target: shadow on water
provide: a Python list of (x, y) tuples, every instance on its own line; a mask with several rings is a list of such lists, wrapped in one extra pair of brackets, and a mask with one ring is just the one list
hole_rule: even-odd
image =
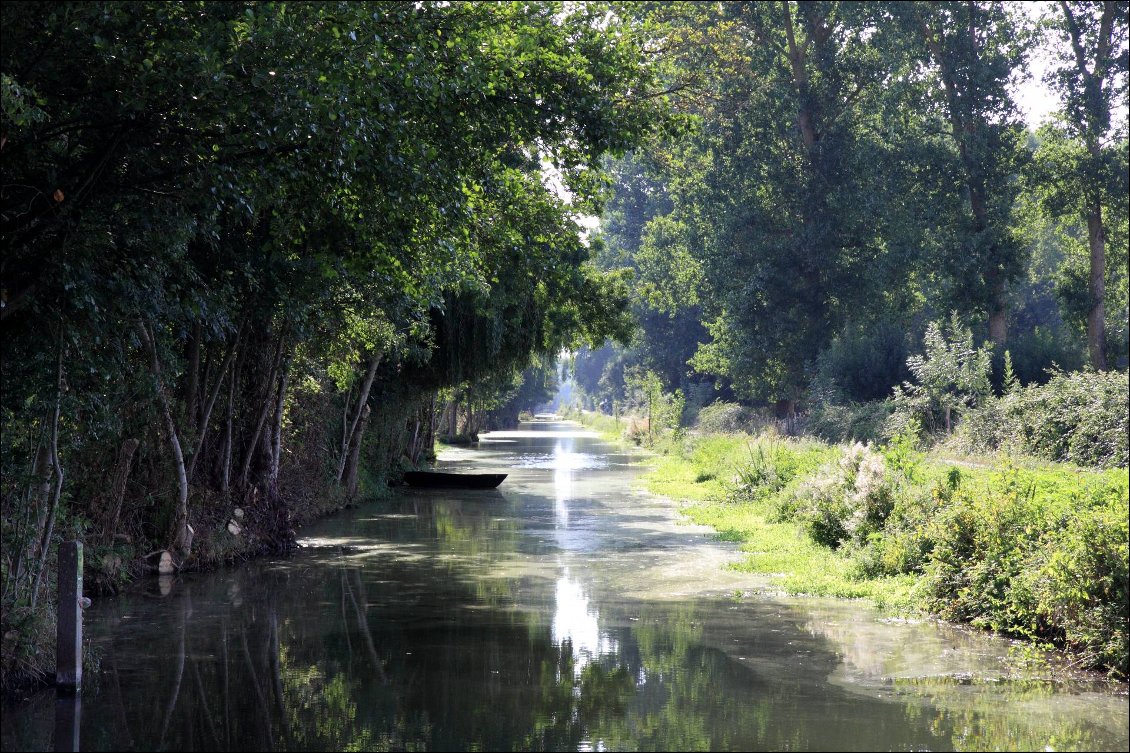
[[(99, 601), (88, 613), (88, 630), (98, 662), (82, 693), (81, 747), (90, 750), (649, 750), (1126, 749), (1126, 699), (1104, 690), (1012, 676), (1001, 663), (1001, 646), (979, 635), (932, 623), (887, 621), (853, 603), (762, 597), (732, 599), (703, 588), (689, 596), (665, 583), (641, 584), (671, 560), (699, 581), (714, 578), (715, 566), (696, 566), (696, 551), (721, 546), (674, 522), (670, 505), (632, 491), (627, 459), (580, 432), (559, 433), (540, 427), (445, 456), (448, 466), (507, 468), (512, 475), (500, 490), (470, 492), (405, 490), (392, 502), (355, 509), (303, 529), (304, 549), (288, 559), (255, 562), (230, 570), (153, 584), (150, 592)], [(51, 749), (55, 695), (47, 693), (5, 717), (3, 749)]]

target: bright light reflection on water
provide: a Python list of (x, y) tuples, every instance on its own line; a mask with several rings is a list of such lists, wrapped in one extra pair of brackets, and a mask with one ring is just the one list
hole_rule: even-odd
[(599, 611), (590, 602), (579, 582), (570, 578), (567, 568), (555, 586), (555, 603), (552, 627), (552, 641), (563, 648), (567, 644), (572, 653), (575, 675), (579, 678), (585, 666), (605, 655), (616, 654), (618, 647), (614, 638), (601, 632), (599, 625)]

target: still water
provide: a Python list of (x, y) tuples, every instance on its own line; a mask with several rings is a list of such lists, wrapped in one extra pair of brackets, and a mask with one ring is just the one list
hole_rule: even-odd
[[(892, 620), (856, 602), (780, 597), (764, 581), (725, 569), (739, 555), (702, 528), (681, 523), (674, 504), (637, 490), (633, 459), (573, 424), (525, 424), (522, 431), (485, 434), (477, 448), (447, 451), (440, 461), (449, 470), (506, 471), (509, 478), (495, 491), (402, 490), (389, 500), (340, 513), (301, 530), (297, 555), (152, 585), (148, 592), (97, 600), (85, 617), (96, 665), (88, 673), (81, 697), (80, 748), (87, 750), (984, 750), (1127, 750), (1130, 739), (1126, 688), (1020, 664), (1007, 641), (935, 622)], [(56, 698), (49, 692), (3, 715), (3, 749), (52, 749)]]

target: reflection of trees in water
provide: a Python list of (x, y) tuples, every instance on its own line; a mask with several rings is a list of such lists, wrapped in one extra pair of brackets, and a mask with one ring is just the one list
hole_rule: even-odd
[[(927, 720), (936, 731), (949, 730), (949, 741), (956, 750), (1009, 749), (1038, 751), (1051, 745), (1054, 750), (1094, 750), (1105, 746), (1108, 736), (1092, 722), (1100, 716), (1094, 700), (1085, 720), (1078, 714), (1081, 698), (1065, 694), (1050, 677), (1055, 670), (1042, 661), (1036, 673), (1010, 667), (1004, 657), (993, 663), (993, 654), (978, 658), (985, 650), (986, 637), (966, 627), (929, 622), (887, 625), (843, 615), (821, 615), (814, 610), (804, 626), (812, 634), (827, 638), (842, 656), (844, 669), (862, 674), (859, 683), (865, 687), (884, 677), (905, 704), (908, 718)], [(1110, 703), (1109, 729), (1125, 727), (1125, 706)], [(918, 676), (907, 676), (909, 671), (918, 671)]]
[[(202, 602), (216, 601), (216, 594), (196, 594), (196, 583), (178, 583), (165, 606), (175, 614), (167, 630), (147, 636), (153, 645), (147, 646), (143, 656), (169, 656), (170, 661), (139, 671), (131, 656), (130, 640), (110, 641), (104, 665), (111, 681), (102, 683), (104, 702), (111, 703), (115, 712), (87, 728), (92, 739), (84, 741), (87, 748), (126, 749), (261, 750), (375, 748), (359, 718), (356, 696), (361, 680), (352, 680), (331, 662), (291, 668), (287, 645), (294, 637), (281, 609), (290, 577), (268, 574), (240, 578), (232, 588), (240, 605), (231, 613), (192, 620), (194, 595)], [(115, 634), (130, 635), (130, 627), (123, 623)], [(137, 702), (141, 697), (151, 700), (148, 709)]]
[[(436, 551), (454, 553), (451, 559), (344, 554), (268, 569), (247, 568), (220, 578), (182, 579), (153, 614), (174, 616), (162, 632), (143, 626), (148, 646), (140, 659), (131, 655), (132, 621), (120, 620), (106, 649), (99, 709), (90, 708), (86, 748), (342, 750), (417, 749), (546, 750), (603, 746), (608, 749), (788, 749), (926, 747), (1028, 747), (1031, 712), (1014, 730), (1005, 728), (1016, 716), (945, 701), (943, 714), (917, 696), (887, 701), (852, 696), (824, 682), (840, 664), (835, 640), (804, 629), (807, 612), (742, 604), (740, 618), (718, 619), (723, 610), (686, 603), (601, 603), (599, 625), (608, 652), (579, 660), (572, 642), (554, 643), (550, 615), (521, 607), (552, 600), (553, 582), (482, 576), (514, 555), (521, 537), (514, 522), (485, 511), (438, 504), (418, 519), (398, 521), (412, 528), (404, 541), (436, 541)], [(1058, 744), (1086, 739), (1069, 728)], [(154, 654), (168, 660), (151, 667)]]

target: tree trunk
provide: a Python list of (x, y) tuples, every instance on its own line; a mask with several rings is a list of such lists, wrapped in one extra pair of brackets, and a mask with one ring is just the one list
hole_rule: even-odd
[(51, 460), (50, 435), (44, 440), (37, 449), (33, 465), (32, 477), (33, 481), (28, 496), (28, 509), (37, 511), (32, 541), (28, 548), (29, 556), (29, 567), (34, 567), (33, 563), (39, 559), (39, 542), (42, 537), (42, 533), (47, 523), (54, 471), (54, 467)]
[(219, 375), (204, 407), (203, 414), (196, 435), (197, 435), (188, 469), (188, 476), (191, 481), (199, 457), (203, 448), (210, 421), (211, 414), (227, 373), (239, 344), (243, 327), (237, 332), (235, 340), (229, 348), (221, 365)]
[(422, 422), (418, 415), (414, 423), (414, 429), (412, 435), (412, 439), (410, 440), (408, 458), (414, 466), (418, 461), (420, 450), (420, 443), (422, 439), (420, 432)]
[(996, 275), (992, 282), (992, 300), (988, 323), (990, 340), (997, 346), (1003, 346), (1007, 338), (1007, 303), (1006, 299), (1007, 283), (1002, 275)]
[[(973, 231), (979, 235), (989, 227), (987, 192), (981, 173), (978, 151), (970, 146), (975, 145), (977, 123), (967, 115), (961, 100), (962, 95), (969, 96), (969, 91), (960, 91), (952, 60), (943, 47), (943, 34), (940, 29), (936, 33), (925, 19), (920, 18), (920, 32), (939, 68), (946, 95), (951, 134), (958, 149), (963, 170), (965, 187), (973, 220)], [(1003, 346), (1007, 337), (1007, 304), (1005, 293), (1008, 285), (1003, 272), (992, 267), (997, 257), (997, 249), (993, 248), (986, 263), (991, 267), (984, 273), (990, 287), (990, 295), (988, 324), (990, 340), (995, 344)], [(973, 48), (976, 56), (976, 44), (974, 36)], [(975, 34), (972, 24), (968, 33)]]
[(363, 435), (370, 413), (370, 408), (367, 404), (363, 406), (360, 418), (360, 423), (355, 440), (351, 445), (348, 461), (345, 472), (344, 483), (347, 495), (351, 498), (356, 497), (358, 490), (359, 472), (359, 461)]
[(362, 416), (367, 406), (369, 395), (382, 354), (375, 354), (371, 356), (358, 398), (356, 410), (350, 411), (347, 401), (347, 412), (354, 414), (346, 442), (342, 447), (335, 479), (336, 483), (341, 484), (348, 458), (352, 454), (354, 446), (360, 442), (360, 437)]
[(132, 458), (139, 445), (139, 439), (131, 438), (124, 441), (121, 446), (105, 511), (102, 529), (102, 536), (105, 541), (111, 541), (116, 530), (124, 497), (126, 487), (132, 464)]
[(224, 387), (224, 379), (235, 355), (236, 348), (240, 346), (241, 329), (235, 333), (235, 338), (224, 356), (224, 362), (220, 364), (216, 385), (211, 391), (197, 427), (197, 439), (192, 450), (192, 458), (189, 462), (189, 481), (192, 482), (192, 475), (197, 467), (197, 461), (200, 457), (200, 453), (205, 445), (205, 439), (208, 434), (208, 425), (211, 420), (211, 413), (216, 404), (216, 399), (219, 395), (220, 389)]
[(155, 333), (149, 333), (144, 324), (139, 322), (138, 326), (143, 342), (147, 344), (151, 358), (151, 372), (155, 378), (158, 401), (161, 407), (169, 443), (173, 452), (175, 469), (178, 482), (178, 496), (174, 511), (174, 519), (168, 534), (170, 542), (169, 548), (184, 558), (191, 550), (192, 530), (188, 522), (187, 502), (189, 489), (185, 461), (176, 426), (162, 380), (160, 365), (156, 348)]
[(58, 428), (61, 410), (61, 396), (63, 388), (63, 360), (62, 327), (60, 323), (60, 335), (58, 349), (57, 382), (57, 391), (55, 405), (53, 411), (49, 458), (55, 481), (39, 546), (39, 557), (30, 602), (33, 612), (37, 603), (42, 576), (53, 533), (54, 525), (64, 478), (64, 474), (58, 454)]
[(469, 441), (474, 435), (473, 419), (474, 420), (472, 397), (472, 393), (470, 389), (468, 389), (466, 397), (466, 406), (467, 414), (464, 434)]
[(254, 433), (247, 449), (240, 475), (240, 486), (246, 486), (249, 479), (250, 469), (268, 416), (274, 403), (271, 399), (273, 394), (276, 375), (279, 367), (283, 345), (281, 336), (276, 348), (267, 382), (268, 390), (262, 401), (262, 405)]
[(185, 402), (186, 408), (185, 419), (188, 430), (190, 436), (195, 434), (197, 425), (197, 415), (200, 367), (200, 344), (202, 327), (198, 320), (193, 326), (188, 345), (188, 370), (185, 389)]
[(268, 479), (268, 493), (271, 498), (277, 497), (277, 489), (281, 452), (281, 437), (286, 391), (290, 365), (286, 365), (280, 375), (278, 393), (272, 430), (272, 439), (271, 456)]
[(1090, 277), (1089, 281), (1090, 303), (1087, 326), (1088, 347), (1092, 364), (1097, 371), (1107, 370), (1105, 351), (1105, 233), (1102, 222), (1102, 209), (1099, 201), (1092, 201), (1087, 218), (1090, 259)]
[(225, 432), (222, 455), (221, 484), (221, 492), (227, 494), (230, 488), (231, 467), (233, 444), (233, 431), (235, 387), (238, 376), (238, 367), (232, 371), (229, 381), (229, 391), (226, 418)]

